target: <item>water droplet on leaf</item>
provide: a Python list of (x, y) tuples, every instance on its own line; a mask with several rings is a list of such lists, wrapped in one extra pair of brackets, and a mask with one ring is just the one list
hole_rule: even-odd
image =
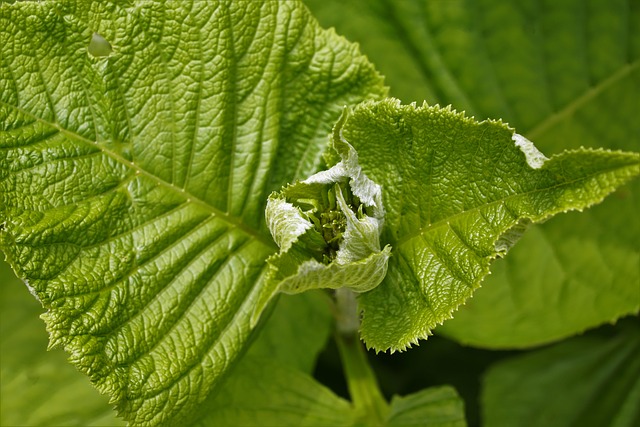
[(104, 37), (97, 33), (94, 33), (89, 44), (87, 48), (89, 54), (95, 57), (105, 57), (110, 55), (113, 50), (111, 45)]

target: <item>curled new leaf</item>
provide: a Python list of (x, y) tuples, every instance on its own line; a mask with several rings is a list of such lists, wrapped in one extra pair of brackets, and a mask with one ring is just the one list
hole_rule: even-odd
[(384, 219), (381, 187), (366, 176), (361, 169), (356, 151), (340, 134), (342, 125), (349, 115), (346, 108), (335, 129), (332, 140), (332, 148), (341, 160), (327, 170), (317, 173), (303, 181), (295, 183), (270, 196), (266, 208), (266, 222), (273, 237), (281, 251), (269, 258), (270, 272), (254, 317), (258, 315), (264, 306), (276, 292), (297, 293), (311, 289), (347, 287), (357, 292), (366, 292), (376, 287), (385, 276), (391, 247), (381, 248), (379, 239)]

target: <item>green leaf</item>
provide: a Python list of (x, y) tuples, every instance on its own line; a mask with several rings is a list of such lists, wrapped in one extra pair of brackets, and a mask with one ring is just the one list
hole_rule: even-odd
[(49, 426), (53, 425), (76, 426), (111, 426), (124, 425), (123, 421), (118, 419), (104, 396), (100, 395), (90, 384), (87, 378), (67, 363), (64, 352), (60, 350), (46, 352), (47, 338), (42, 322), (38, 319), (41, 309), (21, 283), (12, 273), (8, 265), (2, 260), (0, 266), (0, 356), (2, 362), (0, 369), (0, 425), (7, 426), (27, 425), (32, 426)]
[[(465, 426), (463, 402), (452, 387), (430, 388), (404, 397), (394, 396), (388, 414), (378, 423), (371, 423), (371, 413), (363, 413), (364, 408), (340, 398), (311, 378), (308, 374), (294, 368), (292, 364), (282, 362), (290, 358), (282, 352), (271, 353), (271, 358), (265, 357), (264, 348), (272, 346), (268, 342), (277, 338), (276, 332), (280, 326), (279, 322), (274, 322), (272, 317), (260, 336), (221, 388), (219, 393), (210, 399), (206, 405), (207, 414), (198, 425), (202, 427), (217, 426), (313, 426), (317, 427), (328, 426), (422, 426)], [(310, 330), (317, 330), (301, 316), (297, 328), (297, 342), (301, 345), (314, 340)], [(309, 294), (280, 298), (305, 306), (303, 297)], [(363, 387), (370, 386), (362, 377), (354, 378)], [(355, 336), (351, 343), (362, 345)], [(288, 321), (295, 320), (294, 316), (288, 315)], [(312, 310), (319, 311), (317, 304)], [(280, 314), (284, 312), (279, 304)], [(365, 368), (366, 363), (359, 368)]]
[[(640, 82), (640, 2), (625, 0), (604, 2), (576, 0), (540, 3), (534, 0), (465, 0), (452, 2), (420, 0), (391, 1), (387, 0), (305, 0), (323, 25), (336, 27), (339, 32), (357, 42), (384, 75), (393, 95), (407, 103), (412, 101), (449, 104), (478, 118), (502, 118), (548, 155), (583, 146), (636, 151), (640, 145), (640, 122), (637, 117)], [(500, 260), (475, 297), (438, 331), (465, 343), (488, 347), (523, 347), (551, 341), (640, 310), (640, 267), (640, 222), (632, 220), (640, 209), (640, 182), (636, 181), (586, 213), (562, 215), (535, 229), (534, 235), (527, 235), (505, 260)]]
[(453, 388), (448, 386), (429, 388), (421, 391), (404, 397), (394, 396), (391, 402), (390, 411), (386, 425), (390, 427), (406, 427), (413, 426), (436, 427), (456, 427), (454, 426), (462, 427), (466, 426), (464, 415), (463, 402)]
[[(357, 425), (357, 413), (349, 403), (333, 394), (310, 377), (315, 358), (328, 338), (330, 319), (328, 301), (325, 294), (309, 292), (301, 295), (280, 297), (272, 315), (246, 355), (219, 388), (219, 392), (208, 398), (203, 405), (204, 414), (196, 425), (211, 426), (289, 425), (294, 426)], [(0, 385), (1, 425), (50, 425), (105, 426), (124, 425), (83, 375), (66, 362), (64, 353), (58, 349), (46, 353), (46, 336), (37, 317), (40, 312), (38, 305), (10, 272), (8, 265), (1, 263), (0, 277), (6, 278), (0, 291), (2, 378)], [(394, 396), (386, 426), (425, 425), (425, 419), (437, 426), (465, 425), (462, 402), (450, 387), (428, 389), (405, 397)], [(78, 399), (82, 399), (83, 405), (77, 405)]]
[(359, 305), (363, 313), (361, 333), (368, 346), (381, 350), (401, 350), (429, 335), (432, 328), (451, 316), (452, 312), (470, 296), (487, 273), (491, 261), (506, 252), (529, 223), (541, 221), (557, 213), (573, 209), (582, 209), (598, 202), (617, 187), (640, 173), (640, 154), (597, 150), (577, 150), (560, 154), (548, 160), (528, 141), (501, 123), (493, 121), (477, 122), (451, 110), (428, 106), (402, 105), (394, 99), (360, 104), (341, 130), (344, 137), (357, 151), (363, 172), (382, 187), (386, 217), (381, 242), (393, 246), (387, 276), (378, 287), (359, 296)]
[[(640, 399), (640, 348), (640, 325), (635, 317), (622, 324), (623, 328), (612, 338), (604, 336), (592, 336), (576, 338), (556, 345), (499, 363), (490, 369), (485, 379), (482, 397), (484, 425), (492, 427), (521, 425), (536, 426), (594, 426), (631, 427), (640, 424), (640, 410), (637, 403)], [(551, 394), (545, 393), (540, 390), (550, 390)]]
[[(265, 269), (265, 259), (277, 249), (266, 229), (264, 211), (267, 195), (286, 183), (314, 173), (321, 163), (329, 124), (336, 120), (343, 105), (384, 94), (381, 78), (354, 45), (319, 27), (299, 2), (96, 2), (71, 0), (1, 4), (0, 63), (0, 246), (15, 270), (43, 304), (52, 347), (63, 347), (69, 352), (71, 362), (88, 375), (99, 391), (109, 394), (122, 416), (136, 424), (187, 423), (197, 406), (215, 388), (243, 348), (251, 332), (250, 318)], [(113, 51), (95, 51), (96, 34), (106, 41)]]
[[(3, 261), (0, 265), (0, 278), (4, 279), (0, 299), (2, 375), (0, 399), (1, 425), (50, 425), (105, 426), (124, 425), (123, 420), (118, 420), (105, 399), (89, 384), (88, 379), (67, 363), (64, 353), (60, 350), (45, 352), (47, 339), (37, 315), (42, 311)], [(283, 375), (294, 379), (304, 378), (301, 382), (303, 392), (318, 391), (328, 396), (327, 391), (303, 373), (311, 373), (317, 355), (326, 343), (330, 329), (329, 305), (325, 295), (311, 292), (294, 297), (281, 297), (258, 338), (251, 346), (248, 355), (250, 362), (243, 362), (231, 372), (227, 381), (220, 386), (219, 396), (205, 401), (206, 413), (212, 413), (210, 407), (223, 405), (223, 400), (245, 401), (246, 407), (240, 418), (246, 418), (257, 409), (251, 407), (250, 402), (263, 402), (273, 396), (269, 392), (255, 401), (247, 398), (256, 394), (252, 376)], [(257, 370), (257, 360), (269, 360), (270, 367)], [(221, 425), (216, 423), (210, 424), (206, 414), (201, 421), (201, 425)], [(237, 384), (249, 385), (249, 392)], [(273, 378), (274, 382), (282, 386), (281, 379)], [(213, 418), (229, 415), (224, 408), (223, 413)], [(338, 403), (344, 405), (344, 401), (335, 397)], [(82, 399), (83, 405), (77, 405), (78, 399)], [(290, 394), (296, 389), (288, 388)], [(234, 410), (241, 411), (237, 404)], [(279, 404), (287, 403), (285, 398)], [(238, 425), (233, 421), (229, 425)], [(318, 416), (323, 416), (319, 409)]]

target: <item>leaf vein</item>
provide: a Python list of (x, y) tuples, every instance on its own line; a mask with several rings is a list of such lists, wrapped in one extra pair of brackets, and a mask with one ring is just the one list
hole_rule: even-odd
[[(144, 306), (141, 307), (130, 315), (126, 321), (121, 324), (114, 327), (114, 329), (122, 329), (127, 323), (132, 322), (143, 315), (149, 306), (158, 300), (163, 291), (171, 287), (177, 281), (181, 274), (185, 272), (205, 253), (220, 242), (226, 236), (233, 230), (227, 229), (222, 231), (219, 235), (215, 236), (211, 242), (195, 253), (187, 260), (183, 261), (184, 266), (176, 273), (172, 279), (154, 293)], [(152, 352), (170, 333), (181, 319), (185, 316), (189, 309), (198, 298), (202, 292), (215, 277), (203, 284), (191, 301), (180, 313), (179, 317), (166, 329), (161, 332), (153, 345), (143, 352), (139, 354), (135, 354), (123, 363), (130, 364), (137, 360), (141, 359), (144, 355)], [(232, 257), (233, 253), (228, 253), (224, 259), (226, 261), (215, 271), (218, 272), (226, 265), (226, 262)], [(126, 276), (117, 283), (125, 283)], [(204, 224), (200, 224), (197, 228), (201, 228)], [(250, 237), (243, 245), (248, 241), (251, 241)], [(129, 275), (136, 271), (132, 270)], [(196, 231), (195, 228), (192, 233)], [(161, 326), (166, 327), (166, 325)]]
[(214, 214), (230, 225), (241, 230), (254, 238), (266, 247), (274, 251), (278, 249), (272, 239), (252, 228), (246, 225), (237, 218), (233, 217), (229, 212), (225, 212), (196, 197), (140, 167), (140, 166), (101, 145), (96, 141), (92, 141), (70, 130), (66, 129), (55, 123), (51, 123), (19, 107), (0, 100), (0, 104), (7, 106), (35, 119), (44, 124), (55, 128), (70, 138), (97, 148), (113, 159), (131, 169), (145, 176), (162, 187), (175, 193), (180, 194), (191, 202)]
[[(200, 366), (203, 359), (207, 357), (208, 351), (201, 353), (200, 357), (196, 357), (193, 361), (187, 364), (178, 377), (174, 378), (172, 382), (168, 382), (161, 387), (148, 393), (144, 394), (144, 398), (148, 399), (156, 396), (170, 388), (185, 377), (196, 367)], [(248, 239), (232, 251), (228, 253), (223, 264), (216, 271), (214, 275), (200, 290), (197, 296), (212, 283), (218, 276), (218, 275), (229, 262), (234, 259), (236, 254), (250, 243), (252, 239)], [(176, 328), (180, 320), (182, 320), (189, 310), (188, 308), (181, 312), (179, 318), (174, 322), (169, 331), (162, 336), (146, 354), (150, 354), (154, 349), (169, 337), (170, 331)], [(221, 329), (221, 333), (210, 342), (209, 349), (221, 340), (218, 339), (235, 320), (239, 313), (242, 313), (243, 310), (237, 310), (234, 316), (226, 322)], [(190, 302), (190, 307), (198, 298), (196, 297)], [(249, 299), (245, 296), (243, 306)], [(248, 288), (247, 293), (252, 291)]]
[[(199, 126), (201, 105), (202, 103), (202, 90), (204, 78), (204, 63), (202, 59), (204, 54), (201, 37), (201, 32), (199, 28), (196, 30), (197, 38), (197, 42), (199, 54), (198, 56), (199, 62), (199, 76), (196, 93), (196, 104), (192, 138), (189, 144), (189, 159), (187, 165), (187, 169), (182, 187), (185, 190), (187, 190), (191, 176), (192, 164), (193, 166), (195, 151), (195, 147), (197, 140)], [(175, 149), (172, 144), (173, 151), (175, 157)]]
[(561, 109), (555, 112), (533, 126), (532, 129), (526, 132), (527, 138), (534, 140), (539, 138), (549, 129), (553, 126), (577, 111), (577, 110), (591, 101), (607, 89), (626, 77), (640, 67), (640, 59), (622, 67), (603, 81), (587, 90), (583, 95), (578, 97), (571, 102), (567, 104)]

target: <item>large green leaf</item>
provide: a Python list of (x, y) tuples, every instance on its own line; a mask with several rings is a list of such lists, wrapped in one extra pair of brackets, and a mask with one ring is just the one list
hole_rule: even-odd
[[(347, 421), (353, 418), (348, 403), (334, 396), (308, 376), (314, 366), (315, 358), (327, 340), (331, 323), (327, 296), (320, 294), (307, 293), (295, 297), (281, 298), (258, 338), (252, 345), (246, 358), (230, 374), (218, 393), (203, 403), (201, 425), (221, 425), (219, 420), (225, 420), (226, 425), (235, 426), (242, 420), (248, 420), (266, 406), (275, 426), (293, 417), (293, 426), (315, 420), (317, 426), (326, 424), (327, 417), (346, 416)], [(88, 379), (66, 362), (64, 353), (60, 348), (46, 353), (47, 337), (37, 316), (42, 310), (10, 270), (8, 264), (1, 262), (0, 267), (0, 295), (0, 351), (2, 362), (0, 389), (0, 425), (26, 425), (105, 426), (124, 425), (104, 398), (89, 383)], [(317, 408), (316, 418), (289, 399), (308, 392), (310, 399), (305, 402), (315, 402), (312, 408)], [(343, 406), (349, 410), (339, 415), (333, 410), (324, 412), (318, 396), (326, 396), (333, 408)], [(263, 413), (256, 421), (260, 426), (265, 419)], [(254, 386), (259, 377), (262, 387), (258, 389)], [(83, 405), (76, 404), (81, 398)]]
[(116, 404), (121, 415), (137, 424), (184, 423), (194, 412), (195, 406), (209, 395), (241, 351), (251, 331), (250, 318), (267, 257), (277, 249), (264, 225), (264, 205), (270, 191), (318, 169), (330, 124), (337, 119), (341, 106), (384, 94), (380, 77), (356, 48), (330, 31), (322, 30), (299, 2), (97, 2), (72, 0), (0, 4), (0, 224), (0, 245), (12, 266), (46, 308), (45, 318), (52, 346), (64, 347), (77, 367)]
[[(281, 297), (267, 323), (245, 357), (229, 375), (217, 394), (208, 398), (201, 409), (202, 418), (195, 425), (206, 426), (292, 425), (297, 426), (356, 425), (357, 414), (348, 402), (334, 395), (309, 377), (315, 358), (328, 337), (330, 321), (329, 306), (326, 295), (306, 293), (292, 297)], [(47, 337), (37, 316), (42, 310), (12, 273), (5, 262), (0, 264), (0, 354), (2, 361), (0, 388), (0, 425), (61, 426), (107, 426), (124, 425), (102, 396), (90, 385), (88, 379), (66, 362), (64, 352), (58, 349), (46, 353)], [(389, 426), (404, 425), (423, 425), (426, 419), (434, 426), (464, 425), (463, 403), (452, 388), (427, 389), (406, 397), (396, 397), (392, 400), (388, 420)]]
[[(640, 146), (640, 123), (637, 119), (640, 88), (640, 3), (636, 0), (593, 1), (479, 0), (444, 1), (414, 0), (397, 1), (389, 0), (305, 0), (322, 24), (336, 27), (339, 32), (356, 41), (384, 75), (393, 95), (406, 102), (426, 100), (431, 103), (449, 104), (478, 118), (502, 118), (547, 154), (584, 146), (637, 151)], [(524, 238), (508, 257), (496, 263), (495, 274), (488, 277), (473, 299), (439, 330), (463, 342), (492, 347), (528, 346), (560, 338), (640, 310), (640, 222), (633, 220), (640, 209), (640, 182), (636, 182), (588, 212), (557, 217)]]
[(501, 123), (493, 121), (477, 122), (451, 110), (428, 106), (402, 105), (396, 100), (388, 99), (380, 102), (365, 102), (354, 108), (353, 114), (335, 134), (355, 147), (364, 173), (383, 188), (383, 202), (386, 213), (381, 243), (393, 247), (386, 277), (378, 287), (359, 296), (359, 305), (363, 313), (361, 333), (367, 345), (380, 350), (405, 348), (428, 336), (436, 325), (451, 317), (451, 313), (471, 295), (488, 272), (491, 261), (507, 252), (530, 223), (541, 221), (557, 213), (573, 209), (582, 209), (598, 202), (617, 187), (640, 173), (640, 154), (585, 149), (566, 152), (547, 159), (528, 141)]
[(640, 425), (640, 357), (640, 322), (635, 318), (623, 324), (623, 328), (613, 338), (598, 336), (580, 337), (500, 363), (491, 368), (485, 379), (482, 398), (484, 425), (488, 427), (513, 426), (520, 425), (554, 427), (576, 426), (589, 427), (593, 426), (630, 427)]

